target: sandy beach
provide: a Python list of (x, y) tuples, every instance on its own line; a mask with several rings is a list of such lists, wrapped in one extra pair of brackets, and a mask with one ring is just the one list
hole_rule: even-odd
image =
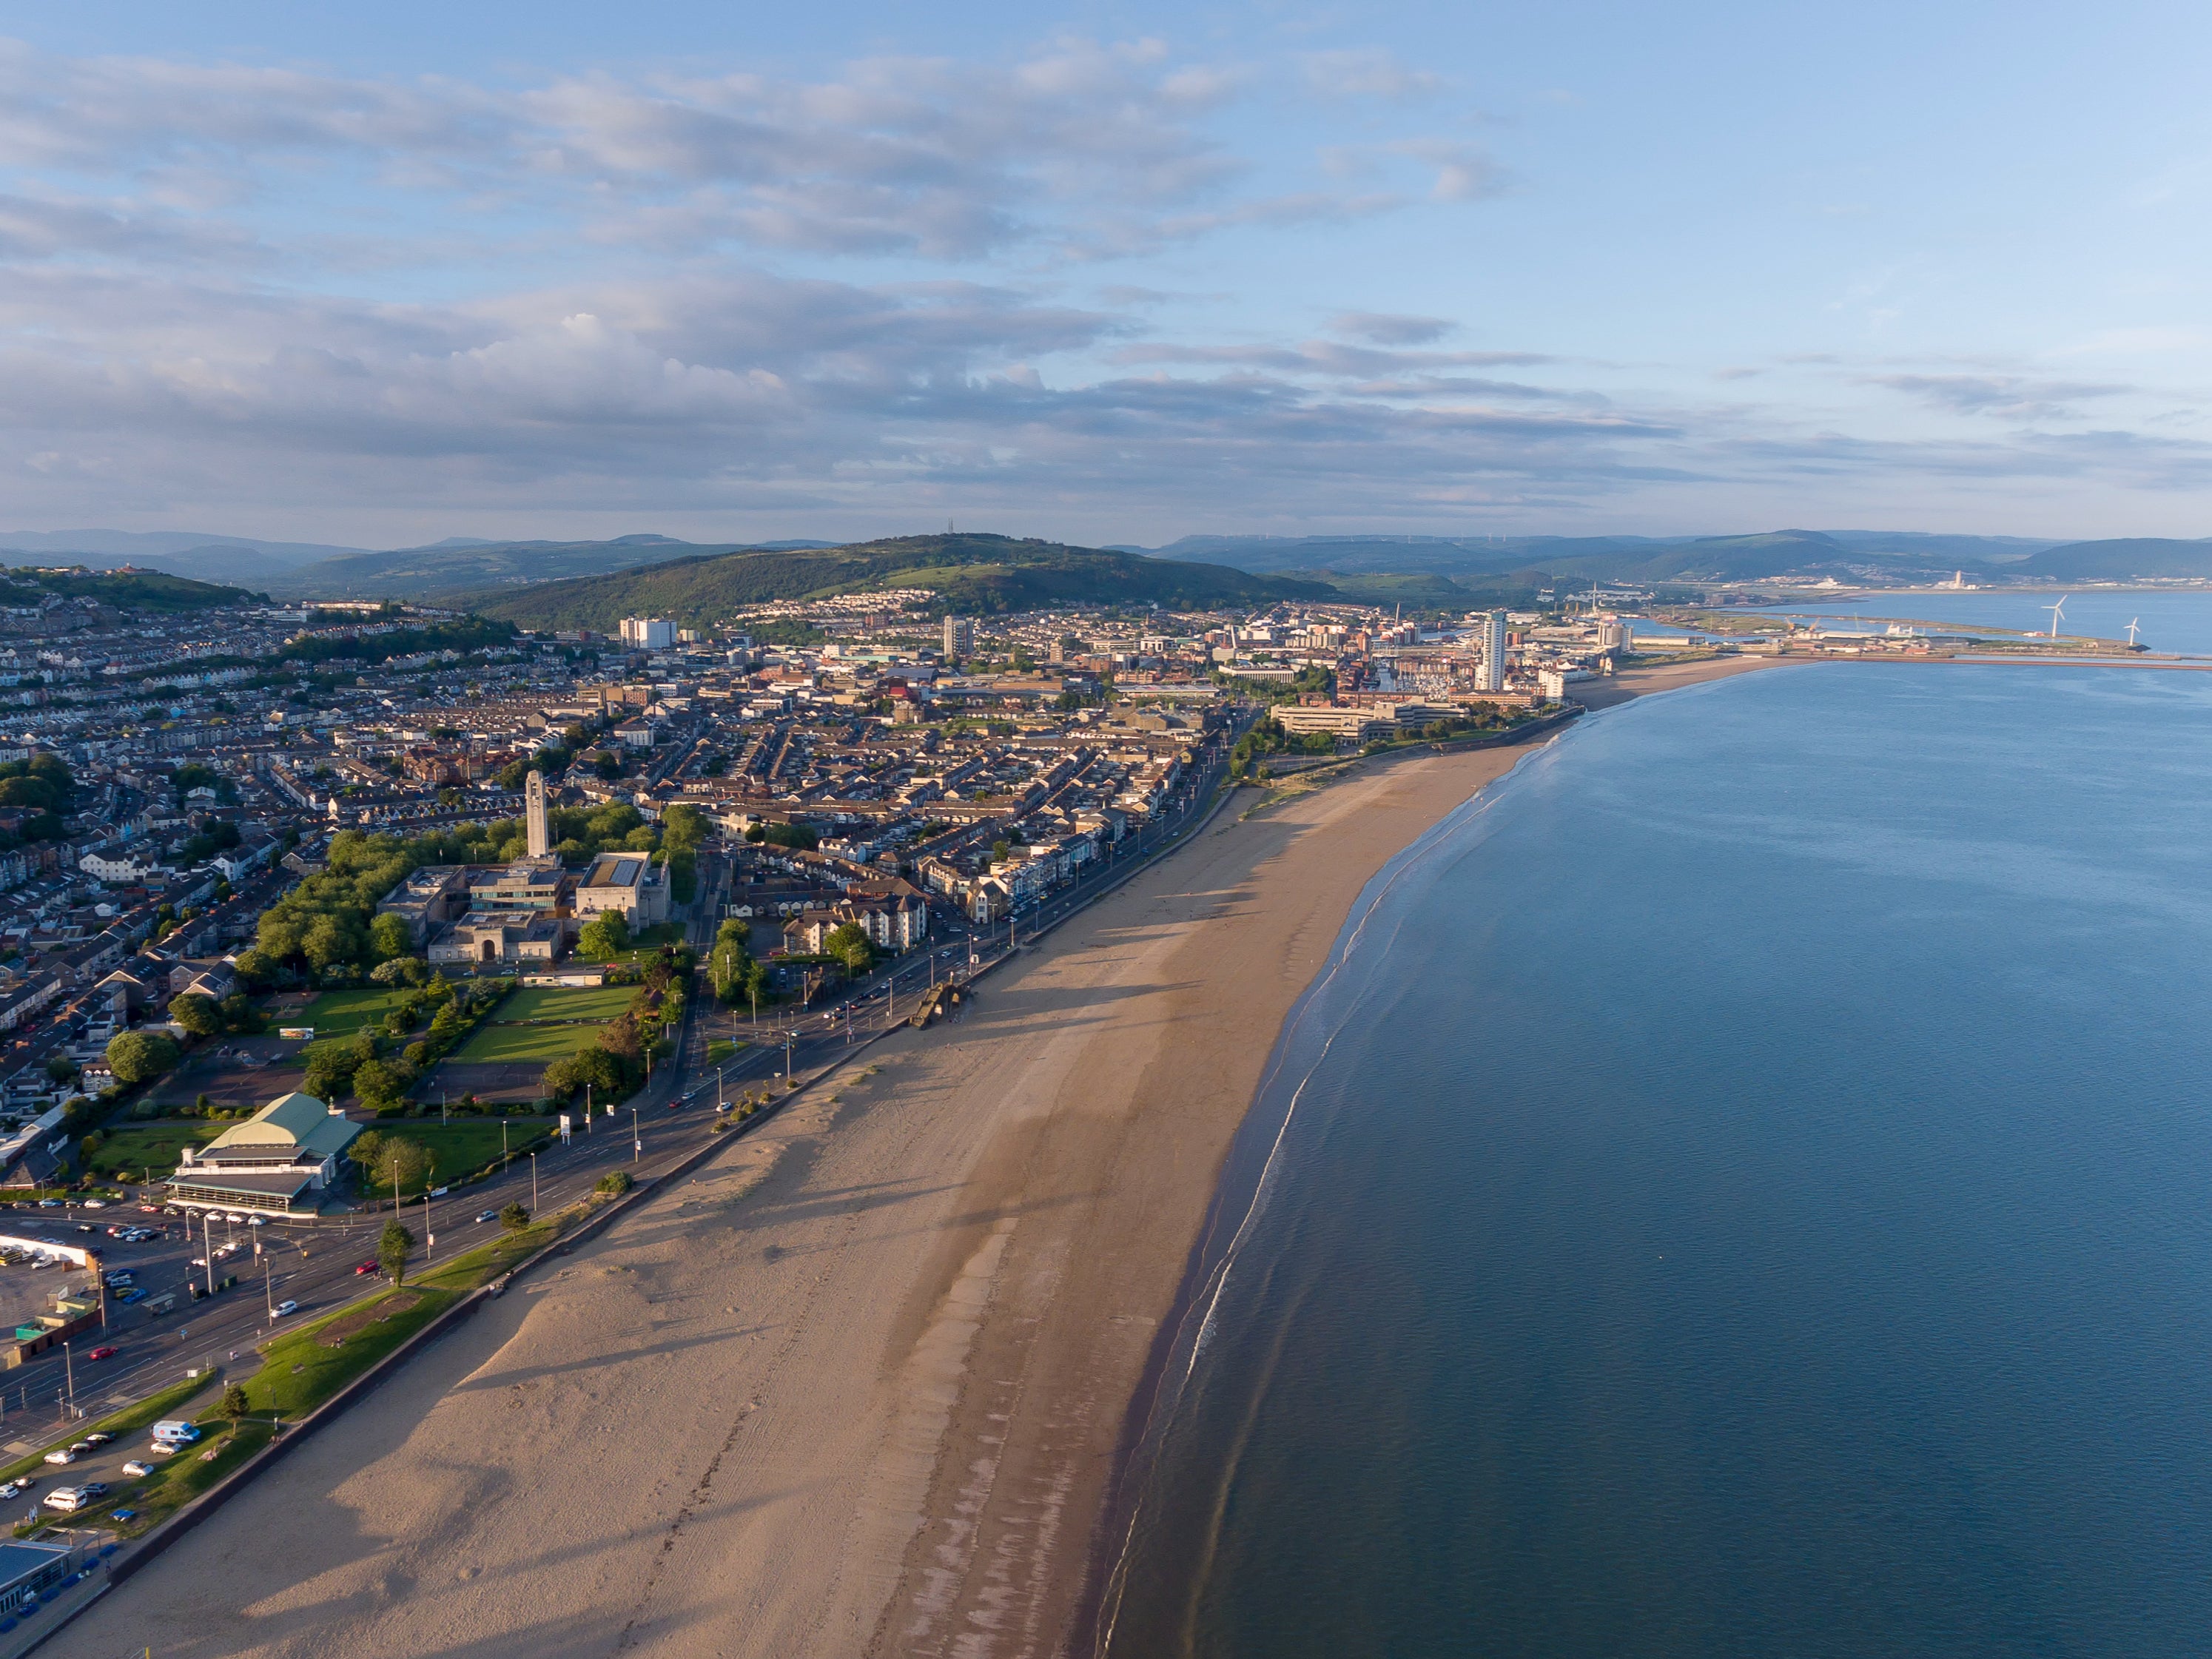
[[(461, 1328), (54, 1641), (54, 1654), (268, 1655), (1047, 1655), (1061, 1651), (1127, 1407), (1276, 1033), (1366, 880), (1393, 854), (1528, 751), (1521, 748), (1400, 757), (1245, 818), (1240, 797), (1192, 844), (1064, 927), (987, 981), (962, 1024), (896, 1035), (639, 1214)], [(1638, 671), (1606, 689), (1623, 697), (1760, 665), (1737, 660)]]

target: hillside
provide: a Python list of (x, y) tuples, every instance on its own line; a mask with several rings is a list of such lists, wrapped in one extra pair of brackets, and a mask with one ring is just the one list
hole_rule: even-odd
[(1334, 589), (1320, 582), (1254, 575), (1223, 566), (1146, 558), (1127, 553), (992, 535), (964, 534), (898, 538), (838, 547), (738, 551), (669, 560), (638, 569), (515, 588), (487, 588), (452, 594), (447, 602), (530, 627), (612, 629), (624, 615), (653, 615), (688, 623), (716, 622), (745, 605), (898, 587), (929, 588), (947, 611), (979, 615), (1077, 605), (1155, 604), (1170, 610), (1255, 605), (1283, 599), (1331, 598)]
[(2141, 538), (2071, 543), (2048, 549), (2012, 566), (2007, 573), (2063, 580), (2124, 580), (2132, 578), (2212, 578), (2212, 539), (2191, 540)]
[[(453, 592), (620, 572), (667, 561), (746, 550), (756, 544), (696, 544), (659, 535), (640, 534), (591, 542), (530, 541), (443, 543), (429, 547), (349, 554), (302, 566), (271, 581), (272, 591), (312, 599), (369, 598), (422, 600)], [(827, 544), (774, 544), (776, 548), (823, 546)]]
[(1128, 550), (1208, 560), (1255, 572), (1328, 571), (1341, 586), (1358, 579), (1439, 577), (1485, 597), (1563, 581), (1748, 580), (1763, 576), (1832, 574), (1850, 581), (1911, 583), (1939, 579), (1956, 569), (2010, 568), (2052, 544), (2023, 538), (1898, 532), (1787, 530), (1747, 536), (1663, 538), (1532, 536), (1449, 538), (1421, 536), (1349, 535), (1297, 538), (1191, 536), (1160, 549)]
[(244, 588), (197, 581), (157, 571), (112, 572), (14, 568), (4, 570), (5, 583), (19, 595), (39, 591), (148, 612), (175, 613), (250, 603), (264, 597)]

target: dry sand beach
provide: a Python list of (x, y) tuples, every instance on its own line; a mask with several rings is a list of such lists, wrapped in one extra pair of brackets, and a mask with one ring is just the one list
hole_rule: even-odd
[[(1528, 751), (1424, 755), (1372, 767), (1245, 820), (1234, 803), (1195, 841), (988, 980), (963, 1024), (896, 1035), (572, 1260), (495, 1303), (54, 1640), (55, 1654), (505, 1656), (1046, 1655), (1061, 1650), (1127, 1406), (1277, 1030), (1367, 879), (1392, 855)], [(1683, 665), (1621, 678), (1625, 696), (1757, 665)]]

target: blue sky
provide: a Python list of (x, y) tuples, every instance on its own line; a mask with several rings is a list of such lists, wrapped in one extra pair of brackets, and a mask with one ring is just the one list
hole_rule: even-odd
[(1081, 540), (1163, 541), (1189, 532), (1690, 532), (1809, 525), (2069, 536), (2209, 533), (2212, 108), (2202, 93), (2212, 11), (2171, 5), (1462, 5), (929, 6), (300, 6), (0, 3), (0, 528), (175, 527), (386, 545), (452, 534), (845, 537), (961, 524)]

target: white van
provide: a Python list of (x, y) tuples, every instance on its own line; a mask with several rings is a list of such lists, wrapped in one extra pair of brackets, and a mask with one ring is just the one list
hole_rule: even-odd
[(203, 1432), (195, 1424), (182, 1420), (163, 1420), (154, 1425), (151, 1436), (156, 1444), (174, 1447), (191, 1444), (202, 1437)]

